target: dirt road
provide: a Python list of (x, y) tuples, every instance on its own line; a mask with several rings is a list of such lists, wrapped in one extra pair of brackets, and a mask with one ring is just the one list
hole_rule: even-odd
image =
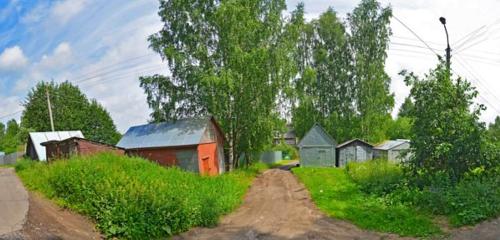
[(0, 235), (0, 240), (84, 240), (101, 239), (101, 235), (95, 229), (93, 223), (86, 218), (70, 211), (59, 207), (52, 202), (37, 194), (31, 193), (29, 196), (29, 209), (26, 222), (21, 230), (4, 235)]
[(17, 177), (13, 168), (0, 168), (0, 236), (2, 235), (20, 230), (23, 226), (28, 210), (29, 205), (28, 202), (28, 194), (18, 177)]
[(390, 239), (395, 237), (391, 235), (384, 235), (362, 230), (352, 224), (342, 221), (331, 219), (320, 212), (313, 203), (308, 192), (291, 172), (279, 169), (272, 169), (265, 172), (256, 179), (246, 196), (244, 204), (236, 211), (223, 218), (220, 224), (214, 228), (197, 228), (174, 238), (175, 239), (260, 239), (354, 239)]

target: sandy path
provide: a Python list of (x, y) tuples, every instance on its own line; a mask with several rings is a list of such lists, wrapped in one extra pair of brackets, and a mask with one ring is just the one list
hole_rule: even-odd
[(0, 168), (0, 236), (20, 230), (22, 228), (25, 221), (29, 206), (28, 198), (28, 194), (20, 180), (15, 173), (14, 169), (10, 168)]
[(84, 240), (101, 239), (101, 235), (95, 229), (93, 223), (86, 218), (70, 211), (59, 207), (50, 201), (37, 194), (31, 193), (29, 196), (29, 209), (26, 223), (25, 223), (21, 231), (14, 232), (7, 235), (0, 236), (0, 240)]
[(308, 192), (291, 172), (278, 169), (271, 169), (256, 178), (246, 197), (243, 205), (236, 211), (223, 218), (220, 224), (214, 228), (197, 228), (175, 237), (174, 239), (292, 239), (388, 239), (396, 237), (391, 235), (384, 235), (362, 230), (352, 224), (343, 221), (331, 219), (320, 212), (313, 203)]

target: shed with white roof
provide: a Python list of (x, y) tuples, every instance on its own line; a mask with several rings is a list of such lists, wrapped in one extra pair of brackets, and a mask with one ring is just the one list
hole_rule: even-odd
[(41, 143), (52, 141), (60, 141), (75, 137), (84, 138), (84, 137), (81, 131), (57, 131), (53, 132), (33, 132), (29, 133), (28, 139), (26, 147), (26, 156), (33, 160), (46, 161), (46, 150), (45, 146), (41, 145)]

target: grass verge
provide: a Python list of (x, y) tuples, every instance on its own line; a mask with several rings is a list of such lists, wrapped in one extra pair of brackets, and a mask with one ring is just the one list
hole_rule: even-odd
[(153, 239), (164, 238), (187, 230), (196, 226), (212, 226), (216, 224), (221, 216), (230, 212), (240, 204), (243, 196), (256, 175), (266, 167), (261, 163), (247, 169), (236, 171), (216, 177), (206, 177), (180, 170), (176, 168), (164, 168), (143, 159), (137, 158), (121, 157), (110, 154), (101, 154), (88, 157), (76, 157), (66, 161), (58, 161), (48, 165), (43, 163), (36, 163), (25, 160), (16, 165), (16, 171), (28, 189), (40, 192), (64, 206), (86, 215), (95, 221), (96, 225), (107, 238), (140, 239)]
[(309, 190), (316, 205), (329, 216), (350, 221), (362, 228), (378, 231), (394, 233), (404, 236), (424, 237), (440, 233), (441, 231), (432, 221), (429, 215), (421, 213), (410, 207), (401, 204), (391, 205), (385, 204), (384, 199), (363, 193), (360, 188), (346, 173), (344, 169), (332, 168), (293, 168), (293, 171)]

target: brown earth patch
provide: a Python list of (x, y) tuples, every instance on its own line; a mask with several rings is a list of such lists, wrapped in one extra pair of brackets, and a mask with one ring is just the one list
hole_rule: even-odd
[(488, 221), (485, 221), (474, 226), (467, 226), (452, 230), (450, 235), (450, 239), (457, 240), (500, 240), (500, 218), (499, 218)]
[(280, 240), (293, 239), (401, 239), (397, 236), (389, 234), (384, 234), (363, 230), (350, 223), (328, 217), (319, 211), (312, 201), (309, 193), (291, 172), (279, 169), (271, 169), (258, 176), (249, 190), (242, 205), (239, 209), (223, 218), (218, 226), (214, 228), (196, 228), (173, 238), (177, 240), (184, 239), (268, 239)]
[(29, 209), (26, 223), (24, 225), (22, 230), (0, 238), (0, 239), (15, 240), (19, 239), (34, 240), (56, 240), (60, 239), (77, 240), (83, 240), (100, 239), (102, 238), (100, 234), (95, 228), (93, 223), (86, 218), (69, 210), (60, 207), (36, 193), (30, 193), (29, 200)]

